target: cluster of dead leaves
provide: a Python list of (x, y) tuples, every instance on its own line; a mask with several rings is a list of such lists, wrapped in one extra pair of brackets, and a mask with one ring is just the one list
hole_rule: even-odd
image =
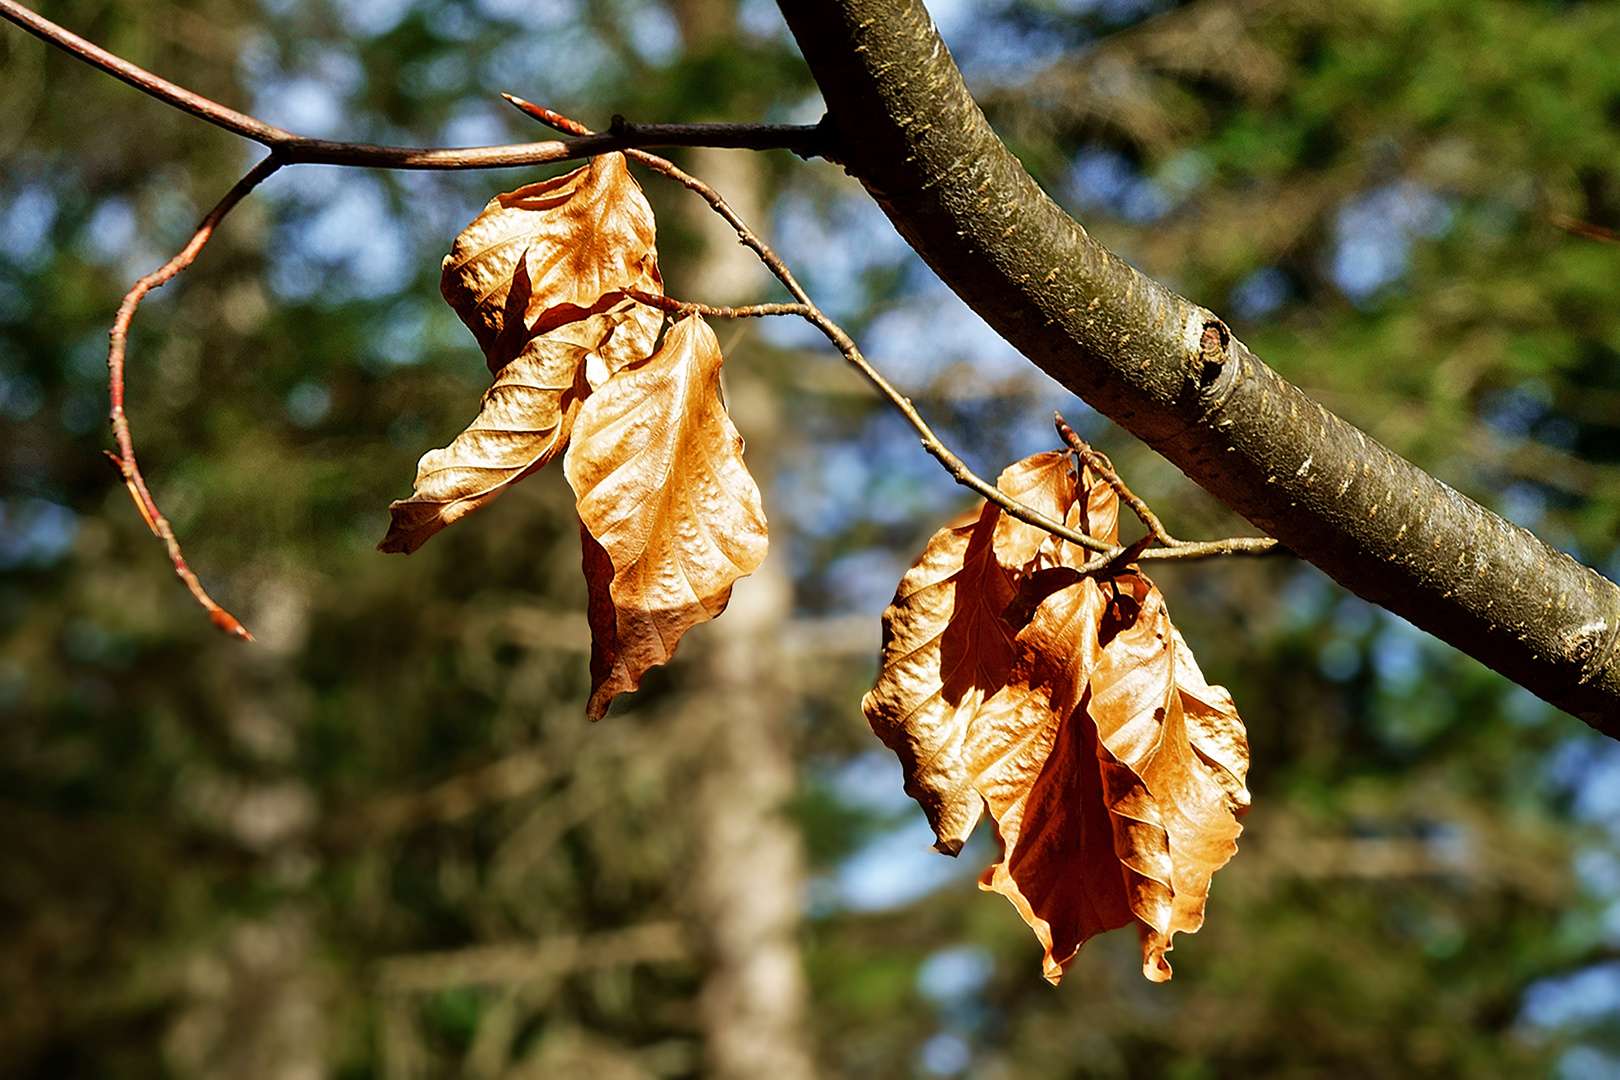
[[(1007, 895), (1045, 946), (1045, 976), (1055, 983), (1087, 938), (1134, 922), (1141, 933), (1144, 975), (1155, 982), (1169, 979), (1172, 936), (1200, 928), (1212, 875), (1232, 856), (1248, 800), (1246, 735), (1227, 691), (1208, 684), (1166, 610), (1161, 593), (1134, 565), (1114, 572), (1080, 574), (1091, 553), (986, 505), (935, 535), (885, 611), (881, 676), (862, 704), (873, 728), (904, 764), (907, 792), (923, 806), (943, 852), (956, 855), (987, 808), (1002, 846), (1002, 859), (983, 874), (980, 887)], [(999, 489), (1049, 517), (1104, 542), (1117, 543), (1119, 499), (1087, 466), (1077, 475), (1067, 453), (1046, 453), (1012, 466), (999, 477)]]
[(421, 457), (412, 496), (391, 505), (392, 524), (379, 549), (409, 554), (446, 526), (490, 502), (559, 455), (577, 498), (592, 635), (590, 718), (601, 718), (616, 693), (635, 689), (647, 670), (668, 660), (685, 631), (722, 611), (736, 579), (757, 569), (767, 550), (766, 525), (759, 490), (742, 462), (742, 440), (724, 409), (719, 393), (720, 349), (712, 330), (696, 315), (664, 327), (664, 312), (632, 298), (631, 292), (662, 294), (652, 213), (622, 154), (607, 154), (572, 172), (496, 197), (457, 239), (444, 263), (440, 290), (478, 340), (495, 378), (472, 424), (449, 445)]
[[(943, 851), (956, 855), (987, 808), (1004, 852), (980, 883), (1009, 897), (1045, 946), (1045, 972), (1055, 982), (1088, 937), (1135, 922), (1142, 933), (1145, 975), (1166, 980), (1173, 934), (1199, 929), (1212, 874), (1232, 856), (1247, 798), (1245, 734), (1226, 690), (1207, 685), (1156, 589), (1136, 567), (1081, 573), (1091, 554), (988, 505), (935, 535), (885, 613), (881, 677), (863, 704), (872, 726), (905, 765), (907, 790), (925, 809)], [(661, 294), (652, 213), (620, 154), (608, 154), (569, 174), (496, 197), (458, 238), (443, 267), (442, 293), (479, 340), (494, 378), (473, 423), (448, 446), (422, 456), (411, 498), (392, 503), (392, 525), (380, 549), (408, 553), (559, 455), (577, 498), (592, 635), (590, 718), (601, 718), (613, 697), (670, 657), (683, 633), (724, 609), (734, 582), (760, 565), (768, 545), (762, 505), (719, 393), (720, 350), (712, 330), (696, 315), (673, 322), (632, 294)], [(1061, 452), (1033, 456), (1002, 473), (998, 486), (1019, 501), (1109, 544), (1117, 543), (1118, 498), (1108, 484)]]

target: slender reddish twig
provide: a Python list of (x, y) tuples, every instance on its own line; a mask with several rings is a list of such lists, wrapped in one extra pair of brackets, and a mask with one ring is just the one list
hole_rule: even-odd
[[(1093, 560), (1081, 569), (1083, 573), (1095, 572), (1110, 566), (1139, 559), (1182, 559), (1234, 554), (1265, 554), (1280, 550), (1278, 542), (1271, 537), (1234, 537), (1216, 541), (1190, 542), (1174, 538), (1144, 501), (1130, 491), (1115, 471), (1109, 459), (1085, 442), (1060, 414), (1054, 414), (1056, 430), (1070, 448), (1108, 484), (1120, 500), (1132, 510), (1150, 531), (1134, 545), (1135, 552), (1125, 552), (1131, 557)], [(1146, 549), (1153, 540), (1165, 546), (1160, 549)]]
[(186, 562), (169, 523), (156, 506), (138, 466), (124, 403), (125, 378), (124, 373), (128, 331), (136, 311), (148, 292), (163, 285), (189, 266), (210, 238), (222, 219), (255, 187), (284, 164), (274, 152), (242, 177), (205, 217), (186, 246), (162, 267), (140, 279), (123, 298), (111, 329), (108, 359), (109, 379), (110, 419), (118, 454), (107, 454), (116, 464), (134, 503), (153, 533), (164, 542), (177, 576), (206, 611), (214, 625), (230, 636), (252, 642), (252, 636), (238, 620), (212, 600)]
[(1151, 536), (1167, 547), (1181, 547), (1183, 542), (1172, 537), (1146, 503), (1131, 492), (1115, 471), (1107, 457), (1093, 448), (1081, 438), (1060, 414), (1054, 413), (1055, 426), (1059, 435), (1085, 464), (1091, 467), (1114, 491), (1117, 497), (1129, 507), (1148, 529)]
[(160, 269), (140, 279), (124, 297), (112, 327), (108, 362), (112, 428), (119, 453), (110, 455), (145, 522), (165, 544), (177, 575), (222, 631), (241, 639), (253, 640), (241, 623), (210, 598), (185, 560), (169, 523), (157, 508), (136, 461), (124, 400), (124, 370), (129, 326), (144, 296), (188, 267), (228, 212), (261, 181), (285, 164), (314, 163), (406, 169), (473, 169), (558, 162), (640, 145), (715, 145), (757, 149), (785, 148), (806, 157), (821, 153), (830, 141), (825, 131), (809, 125), (618, 125), (607, 135), (511, 146), (458, 149), (428, 149), (339, 142), (302, 137), (232, 109), (160, 77), (88, 41), (13, 0), (0, 0), (0, 15), (44, 41), (170, 105), (214, 125), (270, 147), (271, 154), (244, 177), (207, 216), (184, 249)]

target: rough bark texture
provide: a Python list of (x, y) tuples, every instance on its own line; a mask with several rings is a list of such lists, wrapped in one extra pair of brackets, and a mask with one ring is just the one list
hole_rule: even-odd
[(1041, 190), (991, 130), (919, 0), (778, 0), (824, 96), (843, 164), (866, 186), (910, 244), (961, 297), (1037, 365), (1169, 459), (1202, 486), (1353, 592), (1404, 617), (1611, 736), (1620, 736), (1620, 587), (1434, 479), (1318, 405), (1259, 361), (1209, 312), (1140, 274), (1097, 243)]

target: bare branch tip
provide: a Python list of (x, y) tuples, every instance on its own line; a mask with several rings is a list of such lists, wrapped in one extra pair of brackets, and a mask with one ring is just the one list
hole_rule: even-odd
[(254, 636), (246, 629), (244, 625), (227, 611), (216, 606), (209, 610), (210, 621), (219, 629), (229, 637), (249, 643), (256, 642)]

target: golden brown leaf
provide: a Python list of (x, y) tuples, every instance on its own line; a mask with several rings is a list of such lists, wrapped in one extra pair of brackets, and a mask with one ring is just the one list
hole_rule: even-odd
[[(1196, 672), (1196, 664), (1178, 663), (1178, 652), (1187, 649), (1172, 626), (1160, 592), (1141, 575), (1129, 575), (1130, 594), (1117, 605), (1130, 620), (1103, 643), (1088, 710), (1097, 726), (1101, 743), (1118, 763), (1108, 800), (1119, 830), (1124, 828), (1132, 838), (1129, 855), (1122, 844), (1121, 857), (1141, 878), (1133, 892), (1132, 908), (1147, 930), (1143, 940), (1144, 974), (1158, 982), (1171, 976), (1165, 957), (1175, 933), (1196, 931), (1202, 924), (1204, 906), (1213, 874), (1235, 854), (1240, 827), (1235, 814), (1248, 800), (1232, 790), (1227, 780), (1241, 780), (1234, 770), (1246, 768), (1246, 759), (1223, 761), (1217, 771), (1195, 749), (1189, 729), (1187, 700), (1204, 688), (1200, 674), (1196, 685), (1183, 690), (1177, 675)], [(1238, 718), (1229, 710), (1211, 725), (1231, 735)]]
[(478, 339), (493, 373), (521, 354), (531, 336), (620, 302), (627, 287), (662, 291), (656, 258), (654, 217), (622, 154), (614, 153), (593, 158), (578, 170), (495, 197), (457, 239), (443, 266), (440, 291)]
[[(1075, 477), (1066, 452), (1048, 452), (1034, 455), (1005, 469), (997, 479), (997, 487), (1012, 498), (1054, 520), (1062, 521), (1075, 501)], [(1043, 552), (1056, 552), (1061, 541), (1044, 530), (1001, 513), (995, 525), (995, 552), (1002, 565), (1012, 571), (1021, 572), (1037, 562), (1037, 556)], [(1047, 565), (1056, 564), (1053, 559), (1045, 559)]]
[[(1045, 975), (1055, 982), (1089, 936), (1138, 922), (1143, 932), (1144, 973), (1157, 981), (1170, 976), (1165, 957), (1174, 934), (1198, 929), (1212, 874), (1235, 852), (1236, 817), (1247, 804), (1245, 736), (1229, 695), (1205, 682), (1152, 584), (1134, 568), (1106, 579), (1080, 578), (1076, 570), (1091, 554), (1017, 522), (988, 504), (975, 520), (937, 533), (921, 561), (906, 575), (885, 618), (885, 641), (879, 682), (864, 703), (874, 730), (901, 756), (909, 791), (923, 805), (946, 851), (958, 851), (983, 807), (994, 819), (1004, 855), (980, 881), (1013, 902), (1043, 944)], [(1109, 543), (1117, 542), (1118, 497), (1087, 468), (1076, 478), (1064, 455), (1045, 453), (1005, 470), (998, 486), (1027, 504)], [(972, 673), (971, 693), (946, 694), (947, 671)], [(941, 644), (953, 625), (967, 647), (947, 665)]]
[[(695, 315), (674, 323), (654, 357), (616, 372), (585, 401), (577, 415), (563, 468), (576, 493), (581, 521), (608, 559), (594, 559), (587, 547), (586, 572), (592, 595), (592, 623), (598, 634), (592, 662), (593, 689), (587, 712), (592, 719), (601, 718), (616, 693), (635, 689), (647, 669), (667, 661), (686, 630), (717, 615), (726, 605), (734, 581), (756, 569), (767, 551), (766, 525), (759, 492), (743, 462), (742, 441), (719, 400), (720, 350), (712, 330)], [(607, 592), (613, 608), (613, 643), (605, 644), (606, 615), (599, 597), (610, 566)]]
[(1114, 822), (1105, 800), (1095, 725), (1076, 705), (1098, 660), (1096, 629), (1104, 606), (1103, 594), (1092, 581), (1081, 581), (1048, 596), (1018, 639), (1019, 661), (1012, 681), (987, 702), (975, 724), (975, 739), (982, 761), (975, 770), (975, 784), (995, 821), (1004, 856), (981, 876), (981, 887), (1005, 894), (1032, 928), (1043, 947), (1044, 975), (1054, 983), (1088, 938), (1135, 921), (1116, 844)]
[(985, 699), (1006, 683), (1013, 659), (1012, 632), (999, 617), (1015, 595), (1011, 576), (996, 559), (993, 541), (1000, 510), (988, 505), (978, 515), (952, 524), (934, 535), (921, 558), (904, 577), (884, 617), (880, 678), (863, 700), (863, 709), (875, 733), (898, 755), (906, 773), (906, 791), (922, 806), (935, 832), (939, 851), (957, 854), (982, 813), (983, 801), (972, 785), (970, 727)]
[(482, 400), (477, 418), (449, 446), (427, 452), (420, 460), (412, 496), (391, 504), (391, 526), (379, 547), (380, 551), (412, 553), (441, 529), (495, 499), (512, 484), (545, 465), (566, 446), (574, 415), (590, 388), (586, 377), (592, 367), (601, 367), (604, 373), (650, 353), (661, 317), (655, 310), (625, 299), (609, 312), (567, 323), (530, 340), (518, 356), (503, 367)]

